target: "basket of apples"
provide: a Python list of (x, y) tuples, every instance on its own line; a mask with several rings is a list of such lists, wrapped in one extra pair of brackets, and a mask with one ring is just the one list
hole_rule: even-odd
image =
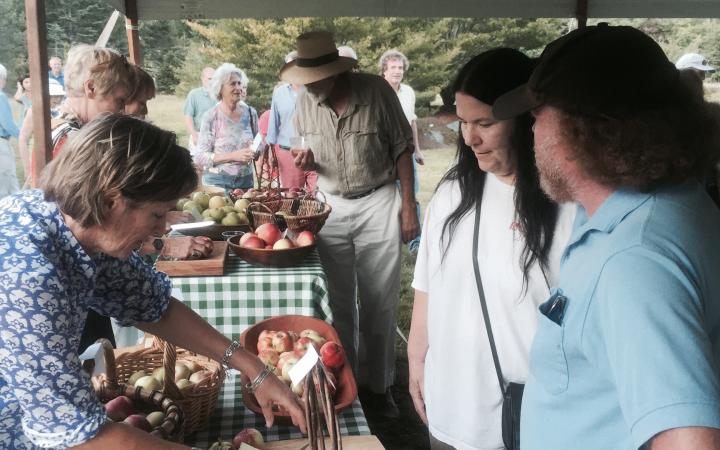
[[(357, 396), (357, 389), (351, 368), (346, 359), (345, 353), (335, 330), (331, 325), (319, 319), (300, 315), (287, 315), (273, 317), (257, 323), (244, 331), (240, 337), (240, 342), (247, 350), (256, 354), (283, 381), (298, 395), (302, 397), (305, 393), (305, 383), (301, 382), (292, 386), (289, 372), (305, 354), (311, 346), (317, 351), (323, 364), (330, 389), (329, 395), (332, 399), (336, 411), (340, 411), (350, 405)], [(258, 414), (262, 414), (260, 406), (252, 393), (244, 389), (242, 398), (247, 407)], [(276, 415), (282, 417), (290, 416), (287, 411), (278, 410)]]
[(131, 348), (126, 351), (119, 349), (114, 361), (115, 371), (118, 382), (149, 391), (156, 391), (165, 395), (177, 403), (184, 413), (183, 433), (188, 435), (203, 428), (216, 406), (222, 384), (225, 378), (224, 371), (219, 363), (211, 359), (177, 347), (155, 336), (150, 347), (139, 349)]
[(256, 227), (266, 223), (276, 223), (280, 220), (287, 229), (294, 233), (299, 233), (303, 230), (318, 234), (333, 208), (327, 203), (316, 198), (320, 196), (325, 197), (319, 192), (315, 192), (315, 199), (308, 195), (304, 197), (299, 196), (268, 201), (251, 203), (247, 208), (246, 215), (251, 226)]
[(120, 422), (147, 432), (162, 439), (175, 442), (182, 442), (184, 422), (184, 413), (177, 403), (161, 392), (147, 390), (127, 384), (119, 384), (118, 382), (113, 350), (112, 346), (107, 339), (101, 339), (106, 363), (106, 373), (93, 378), (93, 384), (99, 400), (104, 403), (108, 419), (116, 422)]
[(276, 223), (266, 223), (259, 226), (252, 231), (239, 234), (231, 237), (227, 240), (229, 248), (235, 255), (239, 256), (249, 263), (269, 267), (292, 267), (298, 265), (315, 247), (315, 235), (309, 231), (303, 231), (294, 236), (289, 230), (282, 232)]

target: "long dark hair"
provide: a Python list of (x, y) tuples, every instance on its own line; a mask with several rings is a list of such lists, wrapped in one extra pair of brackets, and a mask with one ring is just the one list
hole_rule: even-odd
[[(515, 191), (514, 198), (516, 214), (525, 240), (520, 262), (523, 275), (523, 290), (527, 285), (530, 269), (535, 262), (539, 262), (543, 270), (547, 269), (549, 251), (552, 245), (559, 207), (547, 197), (540, 187), (539, 177), (534, 158), (532, 128), (532, 118), (529, 113), (516, 117), (511, 139), (511, 156), (515, 169)], [(533, 69), (534, 63), (532, 59), (517, 50), (506, 48), (498, 48), (477, 55), (461, 69), (452, 86), (452, 93), (461, 92), (491, 106), (499, 96), (527, 81)], [(468, 213), (481, 205), (486, 173), (479, 168), (477, 160), (470, 147), (466, 144), (460, 130), (458, 141), (457, 162), (442, 178), (440, 183), (457, 181), (461, 192), (460, 202), (456, 208), (446, 219), (442, 231), (442, 241), (447, 236), (448, 245), (460, 220)]]

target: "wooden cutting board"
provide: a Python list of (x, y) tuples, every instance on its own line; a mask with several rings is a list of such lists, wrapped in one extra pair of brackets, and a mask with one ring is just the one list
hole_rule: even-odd
[[(344, 450), (383, 450), (385, 449), (377, 438), (373, 435), (364, 435), (360, 436), (343, 436), (342, 443)], [(268, 442), (262, 445), (264, 450), (304, 450), (309, 449), (309, 446), (304, 449), (303, 448), (308, 442), (307, 438), (280, 441)], [(330, 441), (328, 437), (326, 440), (326, 449), (329, 448)]]
[(158, 259), (155, 264), (156, 270), (165, 273), (170, 276), (222, 276), (224, 273), (227, 250), (227, 242), (223, 241), (213, 241), (213, 251), (209, 257), (204, 259), (190, 260), (176, 260), (174, 261)]

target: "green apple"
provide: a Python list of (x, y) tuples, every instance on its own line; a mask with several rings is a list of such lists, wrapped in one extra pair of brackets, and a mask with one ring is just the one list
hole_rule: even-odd
[(222, 207), (222, 209), (226, 214), (231, 213), (235, 213), (236, 211), (233, 206), (229, 205), (226, 205)]
[(203, 208), (196, 202), (191, 200), (184, 203), (183, 207), (183, 211), (192, 211), (192, 209), (196, 209), (199, 211), (203, 210), (205, 208)]
[(240, 224), (240, 219), (236, 212), (230, 212), (222, 219), (221, 223), (222, 225), (231, 226), (236, 226)]
[(234, 209), (238, 212), (245, 212), (247, 208), (250, 204), (250, 200), (243, 198), (241, 198), (236, 201), (234, 205)]
[(182, 198), (178, 200), (176, 204), (176, 210), (179, 211), (183, 211), (183, 208), (186, 203), (191, 200), (188, 198)]
[(207, 209), (209, 205), (210, 197), (207, 193), (203, 192), (196, 192), (192, 194), (191, 199), (201, 207), (198, 209)]
[(219, 195), (215, 195), (217, 196), (212, 196), (209, 200), (209, 208), (221, 208), (227, 205), (227, 201), (224, 196)]

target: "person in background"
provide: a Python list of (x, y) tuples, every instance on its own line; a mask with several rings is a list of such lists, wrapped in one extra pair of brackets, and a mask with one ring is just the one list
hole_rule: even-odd
[[(419, 182), (417, 170), (417, 164), (424, 165), (424, 160), (419, 145), (417, 126), (417, 116), (415, 113), (415, 94), (413, 89), (409, 85), (402, 83), (405, 73), (409, 67), (409, 61), (404, 54), (394, 49), (385, 52), (381, 57), (379, 61), (380, 73), (391, 86), (397, 94), (406, 117), (411, 125), (413, 136), (414, 153), (413, 154), (413, 169), (415, 181), (414, 188), (416, 197), (419, 190)], [(420, 235), (408, 243), (408, 248), (411, 254), (415, 254), (419, 246)], [(420, 216), (420, 208), (418, 203), (417, 209)]]
[(211, 93), (210, 84), (216, 69), (209, 67), (205, 67), (201, 73), (201, 84), (203, 85), (192, 90), (187, 95), (183, 110), (185, 123), (188, 133), (189, 144), (188, 148), (193, 151), (198, 141), (202, 118), (205, 112), (217, 104), (217, 101)]
[(124, 110), (125, 114), (137, 117), (141, 119), (145, 119), (148, 113), (147, 102), (156, 96), (156, 89), (154, 81), (151, 75), (141, 67), (133, 65), (136, 75), (136, 84), (134, 92), (126, 99)]
[[(124, 110), (126, 100), (135, 90), (137, 74), (133, 65), (129, 64), (125, 57), (114, 50), (85, 44), (72, 47), (69, 51), (65, 68), (65, 89), (67, 97), (62, 106), (62, 112), (59, 117), (51, 120), (51, 135), (53, 147), (53, 159), (58, 156), (70, 136), (75, 133), (85, 124), (104, 113), (116, 113)], [(88, 313), (83, 333), (79, 342), (79, 350), (83, 350), (100, 338), (106, 338), (115, 344), (110, 319), (91, 309)]]
[(53, 158), (58, 155), (69, 135), (100, 114), (108, 112), (122, 112), (128, 97), (134, 92), (137, 81), (137, 73), (133, 65), (129, 64), (126, 58), (115, 50), (83, 44), (70, 48), (65, 69), (65, 89), (67, 98), (62, 107), (62, 114), (51, 121), (53, 150)]
[(22, 123), (27, 112), (31, 106), (31, 82), (29, 74), (26, 74), (20, 78), (17, 83), (17, 88), (15, 93), (13, 97), (15, 101), (22, 106), (21, 112), (18, 118), (18, 123)]
[(504, 120), (532, 110), (536, 160), (543, 188), (554, 201), (579, 203), (571, 238), (561, 258), (559, 281), (548, 301), (540, 306), (539, 325), (530, 353), (529, 375), (522, 403), (520, 432), (523, 450), (605, 450), (666, 449), (705, 450), (720, 448), (720, 297), (720, 213), (697, 180), (720, 156), (720, 107), (698, 95), (651, 37), (632, 27), (602, 24), (573, 31), (547, 45), (528, 83), (498, 98), (493, 106), (493, 115)]
[(45, 168), (40, 190), (23, 191), (0, 201), (0, 266), (4, 267), (0, 283), (0, 357), (0, 405), (0, 448), (18, 450), (47, 448), (101, 449), (105, 450), (134, 449), (171, 450), (189, 447), (160, 439), (134, 427), (109, 421), (104, 405), (99, 402), (89, 377), (82, 369), (77, 348), (87, 309), (92, 309), (137, 326), (172, 343), (221, 362), (225, 369), (238, 369), (255, 382), (255, 391), (268, 427), (274, 422), (272, 408), (276, 404), (288, 410), (293, 422), (305, 431), (304, 413), (298, 398), (255, 356), (221, 334), (188, 307), (171, 296), (171, 282), (165, 274), (157, 272), (135, 252), (142, 239), (165, 228), (165, 214), (173, 208), (178, 198), (193, 192), (198, 182), (189, 151), (177, 145), (174, 133), (160, 129), (144, 121), (121, 114), (100, 116), (70, 138), (64, 151)]
[[(394, 382), (396, 317), (399, 297), (401, 244), (417, 236), (419, 229), (413, 186), (412, 159), (412, 132), (397, 97), (385, 80), (377, 75), (351, 72), (357, 61), (340, 56), (330, 33), (316, 30), (297, 37), (297, 59), (289, 62), (280, 70), (280, 79), (286, 82), (305, 85), (306, 90), (298, 95), (296, 107), (296, 133), (309, 139), (309, 149), (297, 150), (295, 165), (304, 170), (317, 170), (318, 186), (334, 209), (319, 234), (318, 247), (328, 276), (330, 304), (336, 328), (363, 393), (365, 403), (371, 403), (388, 418), (400, 415), (390, 389)], [(402, 198), (398, 190), (396, 179), (400, 180)]]
[(7, 69), (0, 63), (0, 198), (13, 194), (19, 190), (19, 185), (16, 172), (15, 153), (9, 142), (10, 137), (18, 137), (19, 131), (13, 119), (11, 107), (7, 96), (3, 90), (6, 84), (7, 76)]
[(54, 56), (49, 59), (48, 66), (49, 66), (48, 77), (49, 79), (53, 79), (58, 82), (61, 86), (65, 86), (64, 79), (64, 74), (62, 62), (62, 59), (56, 56)]
[[(305, 88), (301, 85), (289, 83), (283, 83), (275, 88), (272, 98), (270, 119), (268, 127), (267, 142), (275, 147), (275, 154), (277, 158), (281, 185), (284, 188), (297, 188), (304, 189), (308, 192), (315, 192), (317, 179), (317, 173), (312, 170), (303, 170), (296, 167), (294, 163), (294, 157), (290, 151), (290, 139), (296, 135), (294, 124), (295, 107), (298, 93)], [(285, 56), (285, 64), (295, 59), (297, 52), (293, 50)]]
[[(432, 449), (478, 450), (503, 448), (501, 429), (502, 392), (498, 382), (473, 270), (472, 257), (477, 259), (499, 361), (505, 381), (523, 383), (527, 377), (529, 349), (537, 326), (537, 306), (546, 299), (557, 278), (561, 253), (569, 237), (574, 216), (574, 205), (559, 206), (548, 198), (541, 189), (532, 146), (532, 118), (528, 113), (509, 120), (499, 120), (492, 115), (492, 105), (499, 96), (527, 81), (533, 68), (533, 60), (515, 49), (501, 48), (480, 53), (461, 68), (452, 86), (461, 127), (456, 162), (442, 178), (428, 206), (412, 284), (415, 294), (408, 349), (409, 389), (417, 412), (429, 428)], [(474, 237), (474, 218), (479, 211), (478, 255), (469, 253)], [(457, 342), (472, 343), (473, 352), (469, 352)]]
[(202, 120), (198, 142), (192, 153), (196, 165), (203, 168), (203, 184), (224, 188), (227, 194), (235, 188), (246, 189), (253, 187), (253, 174), (252, 163), (254, 155), (251, 145), (258, 128), (257, 112), (242, 101), (247, 91), (248, 79), (244, 72), (232, 64), (226, 63), (216, 69), (210, 85), (210, 91), (218, 103), (205, 113)]

